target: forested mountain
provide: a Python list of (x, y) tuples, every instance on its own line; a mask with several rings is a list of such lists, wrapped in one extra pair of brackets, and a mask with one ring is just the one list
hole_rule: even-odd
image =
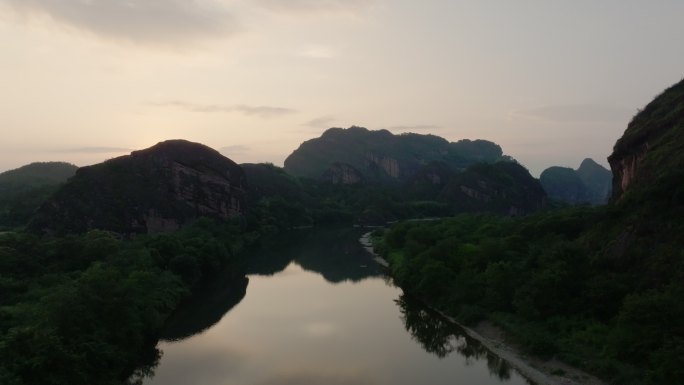
[(92, 229), (103, 229), (128, 234), (176, 230), (189, 221), (203, 216), (225, 220), (242, 214), (245, 185), (244, 171), (239, 166), (216, 151), (203, 145), (182, 140), (170, 140), (158, 144), (148, 149), (133, 152), (129, 155), (112, 159), (96, 165), (80, 168), (75, 175), (40, 208), (31, 224), (31, 228), (37, 231), (53, 231), (82, 232)]
[(5, 227), (9, 228), (25, 224), (30, 218), (38, 207), (63, 183), (69, 178), (74, 175), (78, 167), (69, 163), (59, 162), (42, 162), (29, 164), (16, 169), (0, 173), (0, 228)]
[(612, 189), (612, 172), (589, 158), (585, 158), (576, 172), (584, 184), (590, 192), (590, 202), (596, 204), (602, 204), (606, 203), (610, 197)]
[(453, 169), (460, 171), (473, 164), (483, 162), (494, 162), (508, 158), (503, 156), (501, 148), (494, 143), (483, 140), (450, 142), (438, 136), (409, 133), (396, 135), (386, 130), (376, 131), (354, 126), (347, 129), (337, 128), (328, 129), (320, 137), (306, 141), (285, 160), (285, 170), (292, 175), (316, 179), (336, 180), (330, 174), (341, 173), (349, 177), (339, 176), (338, 183), (352, 184), (363, 182), (389, 182), (404, 181), (413, 176), (427, 164), (434, 161), (443, 162)]
[(605, 204), (608, 200), (610, 196), (612, 177), (612, 173), (591, 159), (584, 159), (577, 171), (570, 168), (554, 166), (546, 169), (542, 172), (539, 179), (544, 189), (550, 198), (564, 202), (575, 204), (587, 203), (594, 204)]

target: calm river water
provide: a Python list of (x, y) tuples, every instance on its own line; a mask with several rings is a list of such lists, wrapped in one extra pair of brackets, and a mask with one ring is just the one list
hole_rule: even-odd
[(214, 288), (181, 312), (170, 326), (165, 341), (158, 343), (163, 355), (153, 377), (145, 379), (145, 385), (313, 385), (450, 384), (479, 385), (500, 384), (521, 385), (529, 383), (475, 341), (462, 335), (459, 329), (405, 295), (391, 281), (358, 242), (361, 232), (351, 229), (318, 229), (291, 234), (251, 255), (248, 280)]

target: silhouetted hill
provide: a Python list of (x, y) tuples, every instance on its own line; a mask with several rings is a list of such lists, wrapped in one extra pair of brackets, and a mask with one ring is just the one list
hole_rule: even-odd
[(548, 168), (541, 173), (540, 178), (541, 183), (549, 197), (553, 199), (573, 204), (587, 203), (594, 204), (605, 204), (608, 200), (610, 192), (612, 173), (591, 159), (587, 158), (581, 164), (577, 170), (565, 167), (560, 167), (556, 166)]
[(363, 180), (368, 182), (379, 181), (405, 181), (412, 177), (427, 164), (434, 161), (443, 162), (456, 170), (462, 170), (477, 162), (493, 162), (503, 159), (502, 149), (494, 143), (482, 140), (463, 140), (453, 143), (435, 135), (423, 135), (410, 133), (395, 135), (386, 130), (375, 131), (353, 126), (347, 129), (337, 128), (328, 129), (320, 137), (306, 141), (285, 160), (285, 170), (292, 175), (316, 179), (324, 179), (339, 183), (357, 183)]
[(57, 188), (69, 178), (74, 175), (78, 167), (69, 163), (59, 162), (42, 162), (40, 163), (32, 163), (13, 170), (7, 171), (0, 174), (0, 227), (9, 227), (25, 225), (33, 213)]
[(57, 184), (65, 181), (70, 177), (74, 175), (78, 167), (72, 164), (64, 162), (35, 162), (16, 169), (0, 173), (0, 191), (7, 189), (9, 187), (33, 187), (43, 185)]
[(589, 194), (588, 190), (575, 170), (565, 167), (554, 166), (546, 169), (540, 174), (539, 180), (547, 194), (552, 199), (575, 204), (588, 202)]
[(242, 168), (216, 151), (203, 145), (182, 140), (169, 140), (147, 149), (133, 152), (129, 155), (112, 159), (100, 164), (81, 168), (49, 201), (42, 205), (31, 224), (33, 230), (51, 230), (73, 232), (80, 232), (92, 229), (104, 229), (124, 233), (142, 233), (175, 230), (183, 224), (200, 216), (228, 219), (242, 214), (245, 184), (245, 177)]
[(611, 171), (600, 165), (590, 158), (587, 158), (582, 161), (580, 167), (575, 171), (590, 192), (590, 202), (596, 204), (602, 204), (607, 203), (611, 193), (613, 176)]

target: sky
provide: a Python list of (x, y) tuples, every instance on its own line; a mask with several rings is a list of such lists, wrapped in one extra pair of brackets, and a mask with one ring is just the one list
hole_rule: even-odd
[(237, 162), (271, 162), (278, 165), (305, 140), (317, 137), (327, 128), (355, 126), (439, 135), (449, 140), (484, 139), (494, 141), (537, 176), (546, 167), (557, 165), (576, 168), (588, 156), (607, 166), (606, 158), (632, 117), (655, 96), (684, 77), (684, 52), (682, 48), (684, 2), (680, 0), (520, 0), (516, 1), (404, 0), (0, 0), (0, 172), (35, 161), (67, 161), (83, 166), (145, 148), (163, 140), (180, 138), (205, 143)]

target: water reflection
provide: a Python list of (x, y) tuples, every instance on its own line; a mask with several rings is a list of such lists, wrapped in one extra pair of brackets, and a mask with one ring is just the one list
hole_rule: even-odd
[(273, 238), (269, 240), (248, 256), (248, 274), (263, 275), (274, 275), (285, 269), (291, 262), (295, 262), (304, 269), (320, 274), (327, 281), (331, 283), (339, 283), (349, 281), (358, 282), (371, 277), (379, 277), (384, 276), (384, 268), (372, 260), (358, 241), (364, 230), (346, 227), (344, 228), (316, 228), (304, 231), (291, 231)]
[(160, 339), (167, 341), (178, 341), (200, 333), (210, 328), (218, 322), (245, 297), (248, 281), (247, 277), (236, 277), (230, 274), (218, 277), (210, 283), (195, 290), (190, 298), (184, 302), (170, 318)]
[(488, 370), (502, 380), (509, 380), (511, 376), (511, 368), (507, 362), (494, 354), (476, 340), (471, 337), (459, 326), (451, 322), (438, 313), (426, 307), (419, 301), (403, 293), (396, 302), (400, 309), (405, 328), (417, 342), (419, 342), (426, 351), (443, 359), (455, 351), (459, 353), (469, 361), (486, 359)]
[(164, 337), (168, 342), (159, 343), (164, 355), (154, 377), (144, 380), (146, 385), (236, 385), (345, 384), (410, 385), (418, 383), (486, 385), (505, 382), (510, 385), (523, 385), (527, 382), (503, 362), (442, 317), (401, 293), (358, 242), (361, 232), (356, 229), (317, 229), (290, 233), (273, 240), (248, 256), (249, 288), (246, 280), (225, 279), (197, 294), (174, 317)]

